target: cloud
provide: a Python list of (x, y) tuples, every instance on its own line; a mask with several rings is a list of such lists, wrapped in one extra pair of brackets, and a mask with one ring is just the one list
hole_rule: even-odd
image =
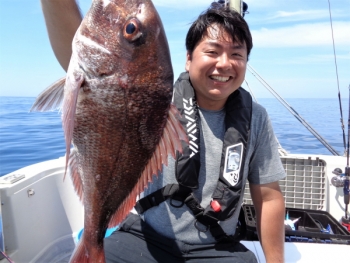
[(209, 7), (209, 6), (211, 2), (210, 1), (208, 2), (201, 0), (165, 0), (154, 0), (152, 1), (155, 6), (171, 8), (178, 9), (188, 9), (189, 7), (193, 8), (194, 7), (205, 7), (203, 8)]
[(248, 5), (248, 9), (249, 11), (249, 7), (254, 7), (255, 9), (262, 8), (267, 8), (276, 5), (276, 0), (263, 0), (265, 1), (257, 0), (244, 0)]
[[(204, 9), (209, 7), (211, 3), (211, 1), (196, 0), (152, 0), (152, 2), (157, 9), (160, 7), (173, 9), (180, 10), (188, 10), (191, 8), (199, 8), (200, 11), (204, 10)], [(81, 9), (83, 14), (84, 14), (88, 11), (91, 6), (91, 4), (92, 0), (77, 0)], [(198, 13), (200, 12), (196, 11), (194, 12), (200, 14)]]
[[(300, 24), (292, 26), (269, 29), (267, 28), (262, 28), (259, 30), (252, 30), (253, 42), (255, 47), (266, 48), (302, 47), (306, 47), (327, 46), (332, 45), (332, 36), (330, 23), (309, 23), (307, 24)], [(334, 22), (333, 24), (335, 43), (337, 48), (350, 46), (350, 22)]]
[(276, 19), (285, 19), (295, 21), (303, 20), (308, 19), (306, 20), (324, 18), (328, 16), (329, 16), (329, 12), (326, 10), (299, 10), (297, 11), (292, 12), (282, 11), (277, 11), (275, 15), (267, 19), (275, 20)]
[[(292, 59), (290, 64), (314, 64), (325, 63), (334, 62), (334, 56), (333, 54), (323, 55), (312, 55), (305, 57), (296, 57), (293, 61)], [(348, 54), (337, 55), (337, 60), (338, 62), (348, 60), (350, 60), (350, 53)]]
[[(324, 9), (325, 10), (300, 10), (291, 12), (283, 11), (278, 11), (273, 15), (267, 18), (268, 22), (278, 23), (281, 22), (288, 22), (307, 21), (321, 19), (329, 19), (329, 11)], [(332, 18), (338, 18), (345, 17), (347, 14), (342, 10), (333, 10), (332, 13)]]
[[(314, 65), (312, 66), (319, 65), (325, 65), (325, 64), (329, 65), (333, 65), (334, 63), (334, 56), (332, 52), (331, 54), (331, 50), (326, 54), (309, 54), (306, 56), (290, 56), (282, 57), (278, 57), (273, 60), (273, 63), (277, 65)], [(337, 54), (336, 58), (337, 60), (337, 64), (340, 65), (346, 65), (349, 63), (350, 59), (350, 53), (346, 54)], [(340, 71), (342, 68), (341, 66)]]

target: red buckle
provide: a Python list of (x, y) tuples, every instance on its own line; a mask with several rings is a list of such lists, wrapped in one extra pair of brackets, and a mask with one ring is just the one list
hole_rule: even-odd
[(211, 201), (211, 206), (214, 211), (217, 212), (221, 211), (221, 206), (218, 201), (214, 200)]
[(342, 224), (346, 229), (347, 227), (348, 232), (350, 232), (350, 224), (342, 223)]

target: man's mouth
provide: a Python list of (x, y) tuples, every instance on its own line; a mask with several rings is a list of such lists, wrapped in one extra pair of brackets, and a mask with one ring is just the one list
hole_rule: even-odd
[(227, 82), (231, 77), (216, 76), (212, 75), (211, 77), (210, 75), (210, 78), (216, 81), (223, 82)]

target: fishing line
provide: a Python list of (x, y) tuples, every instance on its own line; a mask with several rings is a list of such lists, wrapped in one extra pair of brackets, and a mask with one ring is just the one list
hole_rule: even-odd
[(252, 96), (255, 102), (258, 103), (258, 101), (250, 87), (247, 81), (248, 80), (244, 80), (250, 92), (250, 93)]
[(339, 83), (338, 71), (336, 55), (335, 47), (335, 43), (334, 38), (332, 20), (331, 9), (330, 0), (328, 0), (329, 8), (330, 21), (332, 38), (333, 48), (334, 57), (336, 72), (337, 83), (338, 91), (338, 96), (340, 108), (340, 113), (341, 117), (340, 121), (341, 123), (341, 127), (343, 132), (343, 136), (344, 154), (346, 151), (346, 145), (345, 130), (343, 118), (342, 106), (341, 99)]
[(339, 154), (322, 136), (318, 134), (316, 130), (315, 130), (300, 116), (298, 112), (287, 103), (270, 85), (254, 70), (250, 64), (247, 64), (247, 68), (252, 74), (252, 75), (256, 77), (259, 82), (273, 94), (276, 98), (285, 108), (291, 112), (293, 116), (317, 138), (333, 155), (338, 156), (339, 156)]
[[(283, 148), (278, 139), (276, 135), (275, 138), (278, 144), (278, 150), (281, 156), (286, 156), (288, 154), (286, 150)], [(247, 80), (244, 80), (247, 86), (252, 97), (257, 104), (258, 102), (258, 101), (256, 97), (255, 97), (253, 92), (248, 83)]]

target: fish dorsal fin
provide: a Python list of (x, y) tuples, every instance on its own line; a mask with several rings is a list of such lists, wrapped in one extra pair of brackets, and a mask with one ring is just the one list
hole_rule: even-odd
[(78, 95), (82, 84), (84, 79), (82, 75), (78, 74), (72, 74), (67, 76), (65, 87), (65, 91), (63, 104), (62, 111), (62, 121), (65, 139), (66, 145), (66, 166), (64, 178), (66, 174), (68, 163), (70, 155), (70, 149), (72, 141), (74, 128), (74, 124)]
[(66, 78), (64, 77), (55, 82), (41, 93), (39, 95), (36, 99), (29, 112), (36, 111), (42, 112), (46, 111), (50, 111), (55, 110), (61, 108), (61, 106), (64, 96), (64, 87)]
[(77, 155), (76, 157), (77, 152), (75, 148), (74, 147), (71, 151), (68, 164), (68, 168), (67, 170), (70, 175), (71, 178), (76, 192), (79, 197), (80, 200), (83, 204), (83, 186), (80, 174), (78, 169), (77, 160)]
[(176, 155), (176, 151), (182, 152), (182, 147), (181, 140), (188, 143), (188, 138), (183, 128), (178, 119), (179, 112), (175, 106), (171, 104), (166, 125), (164, 129), (163, 134), (153, 154), (141, 175), (141, 176), (129, 195), (123, 202), (118, 209), (111, 219), (108, 227), (113, 227), (119, 224), (127, 215), (135, 205), (137, 196), (147, 187), (149, 182), (152, 182), (152, 176), (157, 175), (162, 169), (162, 165), (168, 165), (168, 155), (172, 155), (174, 159)]

